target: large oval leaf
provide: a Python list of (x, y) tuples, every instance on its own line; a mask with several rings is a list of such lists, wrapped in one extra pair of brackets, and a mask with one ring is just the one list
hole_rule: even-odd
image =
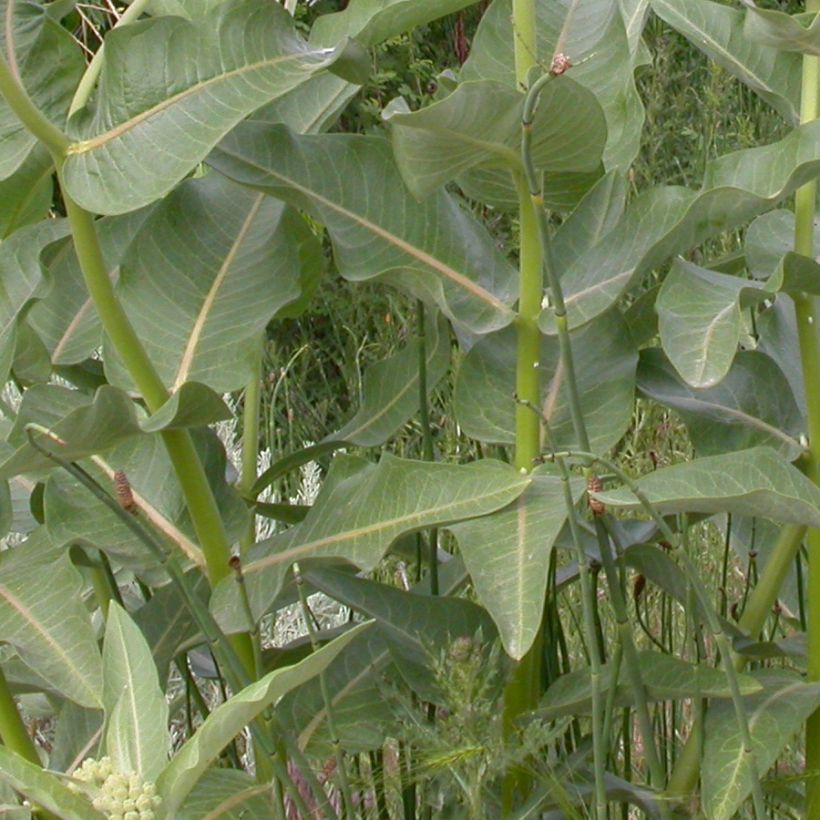
[[(797, 469), (768, 447), (757, 447), (747, 450), (703, 458), (659, 469), (639, 479), (638, 486), (657, 510), (662, 513), (693, 512), (708, 513), (729, 512), (816, 527), (820, 527), (820, 490)], [(594, 495), (606, 504), (624, 509), (638, 509), (641, 505), (627, 487)]]
[[(620, 313), (613, 310), (593, 327), (584, 328), (572, 334), (571, 341), (584, 416), (592, 448), (597, 452), (603, 452), (615, 444), (628, 426), (631, 418), (637, 354)], [(511, 328), (480, 341), (469, 352), (458, 372), (455, 391), (455, 413), (466, 435), (486, 441), (510, 444), (515, 441), (515, 381), (516, 335)], [(556, 448), (578, 448), (571, 419), (567, 387), (557, 337), (542, 337), (539, 366), (542, 372), (541, 411), (549, 421)]]
[[(529, 486), (531, 478), (521, 475), (509, 465), (489, 459), (462, 465), (405, 460), (386, 454), (377, 465), (336, 459), (316, 502), (302, 523), (251, 548), (243, 569), (244, 583), (254, 617), (260, 617), (274, 600), (292, 563), (312, 557), (340, 557), (365, 570), (372, 569), (395, 539), (406, 533), (490, 513), (510, 503)], [(241, 592), (234, 579), (228, 579), (217, 586), (212, 599), (212, 608), (225, 629), (232, 632), (247, 629), (247, 619), (242, 608)]]
[(407, 191), (385, 141), (356, 135), (295, 136), (284, 127), (247, 123), (233, 130), (207, 160), (223, 173), (241, 183), (283, 199), (307, 211), (326, 226), (331, 237), (340, 273), (356, 282), (381, 276), (421, 297), (435, 300), (448, 316), (481, 334), (510, 324), (517, 282), (514, 270), (499, 251), (489, 234), (444, 191), (418, 204)]
[(277, 3), (259, 3), (255, 0), (228, 0), (192, 21), (177, 17), (161, 17), (117, 28), (106, 37), (106, 57), (93, 113), (72, 120), (79, 139), (71, 146), (63, 168), (63, 179), (71, 196), (90, 211), (112, 214), (122, 213), (143, 206), (169, 192), (237, 122), (264, 104), (303, 84), (311, 75), (345, 60), (344, 50), (311, 47), (297, 36), (291, 16)]

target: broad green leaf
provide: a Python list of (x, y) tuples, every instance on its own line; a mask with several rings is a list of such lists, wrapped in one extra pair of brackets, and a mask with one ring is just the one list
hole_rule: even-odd
[[(699, 694), (703, 698), (731, 699), (731, 691), (724, 672), (706, 664), (694, 664), (670, 655), (665, 655), (653, 650), (647, 650), (639, 654), (641, 673), (648, 701), (676, 700), (695, 698)], [(536, 714), (548, 720), (590, 712), (592, 705), (590, 674), (589, 669), (585, 668), (561, 676), (549, 687), (540, 704)], [(615, 698), (615, 706), (632, 706), (635, 700), (627, 670), (621, 665)], [(738, 675), (741, 694), (748, 695), (761, 691), (762, 685), (750, 675)], [(606, 693), (612, 686), (613, 671), (610, 664), (604, 664), (601, 669), (601, 690)]]
[[(344, 651), (328, 665), (324, 674), (332, 706), (335, 730), (344, 750), (355, 752), (378, 748), (384, 743), (385, 727), (395, 721), (395, 712), (385, 700), (385, 691), (381, 679), (390, 657), (385, 637), (379, 629), (370, 629), (353, 639)], [(317, 758), (332, 754), (333, 740), (327, 722), (327, 711), (318, 679), (314, 678), (285, 695), (277, 707), (276, 712), (284, 728), (292, 732), (301, 748)]]
[(371, 624), (363, 624), (349, 631), (296, 665), (273, 671), (234, 695), (230, 699), (213, 710), (194, 735), (183, 745), (163, 771), (157, 782), (158, 791), (163, 796), (165, 809), (171, 816), (179, 809), (194, 786), (229, 742), (254, 718), (289, 692), (321, 672), (360, 632), (369, 628)]
[[(820, 121), (798, 127), (778, 143), (736, 152), (717, 159), (707, 165), (702, 188), (699, 192), (680, 187), (665, 186), (651, 189), (634, 199), (617, 225), (596, 244), (590, 247), (563, 273), (562, 284), (571, 328), (584, 324), (608, 308), (642, 275), (677, 253), (684, 253), (711, 237), (741, 225), (770, 208), (817, 174), (820, 167)], [(540, 317), (541, 328), (548, 333), (555, 333), (553, 310), (547, 307)]]
[(269, 486), (277, 480), (300, 467), (325, 455), (343, 447), (344, 441), (326, 441), (300, 449), (277, 460), (259, 476), (249, 493), (250, 497), (255, 499)]
[[(51, 285), (47, 294), (36, 302), (27, 316), (28, 321), (49, 349), (53, 365), (68, 365), (82, 362), (100, 349), (103, 337), (101, 323), (87, 290), (71, 236), (50, 247), (47, 256), (47, 278)], [(95, 222), (105, 264), (113, 281), (119, 276), (119, 266), (123, 253), (150, 212), (150, 207), (122, 216), (102, 219)]]
[(799, 123), (799, 111), (801, 64), (799, 55), (782, 52), (748, 39), (744, 32), (744, 12), (709, 0), (650, 0), (653, 11), (667, 23), (686, 37), (691, 44), (754, 91), (793, 125)]
[[(542, 465), (532, 472), (532, 485), (509, 506), (490, 515), (453, 525), (449, 528), (458, 540), (460, 552), (473, 582), (478, 598), (496, 622), (505, 650), (512, 658), (519, 659), (528, 652), (540, 628), (547, 586), (551, 552), (554, 542), (566, 519), (567, 512), (562, 479), (553, 465)], [(572, 493), (577, 500), (585, 488), (584, 481), (575, 479)]]
[(41, 146), (32, 151), (15, 173), (0, 182), (0, 202), (4, 202), (0, 216), (0, 239), (5, 240), (17, 229), (45, 218), (51, 206), (53, 189), (52, 183), (53, 165), (50, 154)]
[[(640, 55), (631, 48), (629, 36), (634, 38), (634, 27), (628, 36), (618, 0), (590, 0), (586, 2), (567, 5), (556, 2), (536, 3), (537, 58), (541, 66), (548, 66), (556, 48), (570, 56), (575, 65), (568, 73), (568, 77), (589, 89), (597, 98), (605, 113), (608, 133), (607, 145), (604, 154), (604, 165), (607, 171), (617, 167), (625, 169), (631, 164), (638, 152), (643, 121), (643, 107), (634, 83), (633, 72)], [(496, 0), (484, 15), (473, 42), (470, 56), (462, 69), (461, 80), (494, 80), (515, 88), (514, 46), (515, 35), (512, 29), (512, 0)], [(567, 33), (559, 45), (562, 29)]]
[(209, 387), (198, 382), (185, 382), (179, 386), (167, 401), (153, 414), (141, 423), (141, 428), (146, 432), (158, 432), (162, 430), (181, 429), (206, 426), (232, 417), (232, 413), (222, 398)]
[[(35, 0), (0, 0), (0, 18), (3, 22), (0, 38), (4, 56), (14, 76), (19, 78), (31, 98), (47, 118), (59, 126), (64, 125), (70, 101), (85, 67), (83, 55), (70, 33), (41, 1)], [(6, 179), (22, 167), (35, 149), (37, 141), (11, 111), (4, 99), (0, 95), (0, 143), (3, 147), (0, 157), (0, 179)]]
[[(364, 374), (361, 404), (355, 415), (338, 432), (328, 436), (325, 441), (348, 442), (361, 446), (372, 446), (381, 445), (393, 435), (419, 410), (419, 363), (420, 343), (419, 339), (412, 339), (400, 352), (371, 366)], [(447, 372), (450, 362), (450, 344), (447, 323), (439, 319), (426, 321), (425, 337), (425, 351), (428, 395)]]
[(114, 770), (122, 772), (136, 772), (148, 781), (155, 781), (166, 765), (170, 741), (167, 727), (168, 715), (168, 704), (159, 682), (151, 651), (139, 629), (126, 611), (112, 600), (109, 605), (103, 648), (103, 698), (106, 720), (104, 741), (106, 754), (111, 757)]
[(17, 231), (0, 245), (0, 378), (3, 382), (7, 379), (15, 348), (17, 324), (21, 313), (32, 301), (45, 295), (48, 289), (44, 274), (41, 256), (47, 246), (67, 233), (68, 227), (64, 220), (46, 220)]
[[(510, 503), (530, 485), (530, 478), (521, 475), (509, 465), (489, 459), (462, 465), (403, 460), (385, 453), (378, 465), (355, 463), (355, 469), (337, 481), (332, 468), (316, 502), (302, 523), (250, 549), (243, 570), (246, 590), (254, 617), (262, 616), (274, 599), (292, 562), (314, 557), (341, 557), (364, 570), (371, 570), (399, 536), (427, 527), (441, 525), (490, 513)], [(248, 628), (236, 582), (232, 577), (217, 585), (210, 605), (224, 628), (233, 633)], [(334, 463), (338, 470), (350, 470), (350, 460), (337, 458)]]
[[(784, 748), (802, 728), (806, 718), (814, 712), (820, 702), (820, 684), (804, 682), (799, 675), (785, 670), (772, 669), (755, 673), (765, 690), (746, 700), (745, 705), (757, 770), (761, 774), (765, 773), (777, 759)], [(705, 736), (701, 772), (704, 808), (707, 816), (716, 820), (730, 820), (752, 790), (751, 774), (732, 705), (724, 702), (712, 705), (707, 713), (704, 730)]]
[(38, 805), (50, 811), (63, 820), (105, 820), (105, 816), (94, 809), (86, 798), (72, 791), (57, 778), (40, 767), (25, 760), (4, 746), (0, 746), (0, 781), (6, 783)]
[[(145, 435), (126, 440), (103, 458), (95, 457), (93, 463), (84, 465), (104, 487), (113, 487), (114, 473), (118, 468), (125, 472), (132, 489), (141, 517), (167, 544), (197, 566), (203, 567), (203, 558), (170, 460), (159, 436)], [(144, 545), (115, 514), (89, 493), (87, 489), (63, 471), (56, 471), (47, 480), (44, 498), (47, 525), (52, 538), (60, 544), (79, 542), (94, 545), (145, 579), (163, 582), (167, 578), (162, 570), (157, 578), (146, 572), (157, 573), (156, 560)], [(249, 514), (246, 505), (225, 481), (226, 459), (223, 447), (211, 431), (193, 430), (192, 435), (230, 539), (235, 540), (246, 530)]]
[(677, 411), (687, 426), (696, 452), (700, 455), (711, 455), (759, 446), (769, 446), (779, 451), (790, 462), (805, 450), (798, 439), (805, 426), (803, 415), (797, 405), (788, 382), (777, 364), (767, 355), (758, 351), (744, 351), (739, 353), (725, 378), (714, 388), (696, 389), (682, 381), (659, 349), (642, 350), (638, 371), (638, 389), (643, 395)]
[(206, 817), (210, 820), (266, 820), (275, 815), (273, 805), (274, 795), (271, 783), (258, 783), (255, 778), (242, 770), (215, 768), (206, 772), (193, 789), (175, 816), (180, 820), (201, 820)]
[(98, 756), (98, 749), (102, 736), (103, 714), (101, 710), (84, 708), (70, 701), (65, 701), (58, 713), (53, 747), (48, 760), (49, 769), (64, 772), (71, 772), (87, 758), (94, 758)]
[[(572, 333), (571, 340), (579, 391), (586, 424), (593, 450), (599, 453), (609, 449), (620, 439), (631, 420), (637, 354), (620, 313), (611, 311), (597, 323)], [(480, 440), (508, 444), (515, 441), (515, 384), (516, 334), (508, 329), (480, 341), (470, 350), (458, 371), (454, 395), (456, 417), (467, 435)], [(538, 361), (542, 376), (540, 411), (548, 418), (556, 448), (578, 448), (571, 419), (566, 382), (557, 338), (544, 336)]]
[(456, 639), (480, 636), (482, 642), (492, 642), (496, 634), (494, 624), (485, 610), (471, 601), (459, 597), (435, 596), (403, 590), (336, 570), (308, 565), (303, 568), (304, 576), (312, 586), (361, 613), (376, 620), (379, 629), (385, 635), (399, 671), (414, 691), (424, 700), (438, 702), (440, 697), (439, 689), (430, 668), (430, 657), (448, 649)]
[[(191, 21), (178, 17), (160, 17), (115, 29), (106, 36), (106, 56), (93, 111), (72, 119), (78, 140), (71, 146), (62, 173), (71, 197), (93, 212), (115, 214), (134, 210), (168, 193), (234, 125), (256, 109), (304, 83), (312, 74), (330, 68), (341, 72), (350, 48), (327, 49), (311, 47), (297, 36), (291, 16), (277, 3), (260, 4), (254, 0), (230, 0)], [(150, 154), (150, 162), (134, 161)]]
[(740, 0), (747, 9), (744, 24), (744, 34), (749, 40), (776, 50), (820, 56), (820, 21), (815, 11), (792, 15), (779, 11), (758, 8), (752, 0)]
[(102, 664), (89, 614), (82, 600), (83, 579), (71, 563), (67, 551), (56, 557), (42, 553), (37, 547), (40, 542), (36, 539), (4, 554), (0, 566), (0, 633), (2, 640), (14, 646), (21, 658), (58, 691), (82, 706), (97, 708), (102, 704)]
[(474, 4), (478, 0), (351, 0), (343, 11), (320, 16), (314, 25), (310, 37), (310, 42), (328, 46), (342, 42), (346, 38), (354, 38), (367, 48)]
[[(322, 269), (321, 244), (298, 214), (275, 200), (237, 185), (213, 171), (202, 178), (186, 181), (162, 202), (145, 221), (123, 258), (117, 293), (161, 378), (174, 393), (187, 381), (201, 382), (223, 394), (246, 385), (253, 374), (260, 336), (275, 314), (299, 299), (306, 287)], [(131, 381), (119, 368), (112, 369), (107, 359), (106, 370), (123, 387)]]
[[(793, 252), (795, 224), (794, 215), (791, 211), (779, 209), (756, 217), (747, 230), (744, 240), (744, 251), (747, 267), (752, 276), (758, 279), (768, 279), (768, 287), (772, 290), (801, 291), (818, 292), (820, 276), (815, 262)], [(789, 270), (790, 266), (794, 266), (795, 258), (808, 267), (800, 277), (795, 275), (801, 271), (795, 269)], [(820, 223), (816, 223), (814, 229), (814, 242), (820, 242)]]
[[(524, 94), (504, 84), (490, 81), (463, 82), (447, 97), (415, 112), (410, 112), (403, 100), (396, 101), (382, 115), (391, 125), (392, 143), (397, 165), (408, 188), (418, 198), (423, 198), (460, 174), (480, 166), (505, 168), (510, 171), (523, 173), (520, 150)], [(533, 125), (532, 159), (537, 169), (546, 172), (590, 172), (597, 169), (606, 140), (606, 123), (600, 105), (590, 91), (567, 77), (560, 77), (547, 84), (541, 96)]]
[(511, 323), (516, 284), (515, 273), (484, 228), (474, 221), (449, 194), (442, 191), (418, 204), (404, 187), (387, 143), (377, 138), (341, 134), (298, 137), (280, 126), (246, 123), (234, 130), (209, 157), (208, 162), (234, 180), (283, 199), (307, 211), (326, 226), (334, 246), (336, 262), (342, 275), (353, 281), (365, 281), (378, 276), (425, 299), (435, 301), (446, 315), (475, 332), (488, 332)]
[[(820, 490), (797, 469), (768, 447), (757, 447), (737, 452), (701, 458), (656, 470), (638, 480), (638, 486), (655, 508), (662, 513), (693, 512), (706, 513), (729, 512), (816, 527), (820, 525)], [(641, 506), (627, 487), (593, 494), (607, 505), (627, 509), (637, 509)]]

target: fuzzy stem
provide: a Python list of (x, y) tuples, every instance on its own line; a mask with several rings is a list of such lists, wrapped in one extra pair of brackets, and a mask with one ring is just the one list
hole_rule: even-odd
[[(105, 43), (102, 43), (99, 47), (84, 73), (76, 89), (69, 108), (68, 117), (72, 115), (86, 104), (93, 90), (104, 64)], [(113, 28), (118, 28), (132, 22), (136, 21), (148, 5), (151, 0), (134, 0), (131, 4), (123, 13)]]
[[(815, 296), (807, 293), (793, 295), (802, 369), (805, 386), (809, 447), (805, 468), (806, 474), (816, 485), (820, 486), (820, 360)], [(810, 529), (807, 536), (808, 562), (807, 599), (809, 603), (807, 631), (808, 681), (820, 681), (820, 575), (820, 529)], [(795, 252), (814, 259), (814, 221), (816, 205), (816, 183), (813, 181), (797, 190), (795, 197)], [(818, 98), (820, 94), (820, 58), (804, 54), (803, 65), (801, 107), (801, 123), (811, 122), (818, 117)], [(806, 721), (806, 770), (813, 773), (820, 769), (820, 709)], [(809, 817), (816, 816), (820, 810), (820, 778), (811, 775), (806, 781), (806, 812)], [(806, 11), (820, 12), (820, 0), (807, 0)]]

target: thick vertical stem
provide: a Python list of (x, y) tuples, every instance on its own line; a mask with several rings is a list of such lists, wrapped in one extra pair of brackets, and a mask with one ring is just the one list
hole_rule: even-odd
[[(808, 476), (815, 484), (820, 486), (820, 349), (817, 327), (816, 302), (814, 295), (803, 293), (794, 295), (796, 321), (805, 388), (808, 425), (809, 451), (805, 469)], [(809, 603), (808, 622), (808, 680), (820, 681), (820, 576), (820, 530), (812, 529), (807, 536), (808, 558), (808, 574), (807, 599)], [(795, 252), (814, 258), (814, 221), (816, 205), (816, 184), (814, 181), (798, 189), (795, 198)], [(820, 92), (820, 58), (804, 54), (803, 67), (801, 109), (801, 123), (814, 121), (818, 115), (818, 96)], [(808, 719), (806, 726), (806, 768), (809, 773), (820, 769), (820, 709)], [(806, 816), (816, 816), (820, 809), (820, 778), (808, 777), (806, 784)], [(820, 12), (820, 0), (807, 0), (806, 11)]]
[[(257, 465), (259, 438), (259, 417), (261, 402), (262, 360), (263, 356), (264, 340), (260, 340), (254, 365), (254, 372), (245, 389), (243, 408), (242, 453), (241, 470), (238, 488), (243, 498), (250, 498), (257, 476)], [(256, 530), (255, 516), (252, 515), (245, 533), (240, 541), (240, 552), (244, 553), (255, 542)]]

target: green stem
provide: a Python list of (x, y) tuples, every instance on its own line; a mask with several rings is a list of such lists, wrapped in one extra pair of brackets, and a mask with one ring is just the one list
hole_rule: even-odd
[(530, 69), (537, 64), (537, 42), (536, 35), (537, 31), (536, 10), (535, 0), (513, 0), (512, 13), (514, 45), (514, 53), (516, 80), (519, 86), (523, 90), (527, 88), (527, 79)]
[[(815, 296), (802, 292), (793, 296), (806, 398), (809, 446), (805, 469), (807, 476), (820, 487), (820, 360)], [(807, 676), (810, 681), (820, 681), (820, 575), (820, 529), (810, 529), (807, 536), (808, 564), (807, 598), (809, 602), (807, 646), (808, 660)], [(813, 181), (797, 190), (795, 197), (795, 252), (814, 259), (814, 221), (816, 205), (816, 183)], [(804, 54), (801, 105), (801, 123), (810, 122), (818, 118), (818, 99), (820, 95), (820, 58)], [(820, 709), (808, 719), (806, 726), (806, 770), (812, 773), (820, 769)], [(811, 776), (806, 783), (806, 816), (816, 816), (820, 809), (820, 778)], [(807, 0), (806, 11), (820, 12), (820, 0)]]
[(69, 138), (59, 129), (50, 122), (35, 105), (25, 90), (15, 77), (4, 55), (0, 54), (0, 92), (13, 112), (25, 127), (39, 140), (45, 145), (55, 158), (55, 162), (59, 162), (63, 158), (70, 143)]
[(0, 668), (0, 738), (5, 746), (28, 761), (38, 766), (42, 765), (34, 743), (26, 728), (1, 667)]
[[(752, 591), (738, 625), (741, 630), (753, 639), (758, 638), (781, 589), (786, 576), (798, 552), (806, 531), (806, 527), (787, 525), (781, 529), (777, 543), (756, 586)], [(700, 774), (701, 748), (701, 734), (693, 730), (676, 762), (667, 787), (667, 795), (676, 800), (687, 800), (697, 785)], [(742, 672), (749, 659), (741, 655), (733, 655), (734, 665), (737, 672)]]
[[(250, 498), (253, 487), (257, 479), (257, 466), (259, 435), (259, 421), (261, 402), (261, 392), (262, 366), (264, 339), (259, 344), (252, 377), (246, 386), (243, 407), (243, 420), (241, 470), (238, 489), (243, 498)], [(255, 542), (256, 532), (255, 515), (251, 515), (247, 530), (240, 540), (240, 554), (244, 553)]]
[[(105, 43), (102, 43), (87, 67), (76, 89), (69, 108), (68, 117), (72, 115), (86, 104), (93, 90), (103, 66), (104, 62)], [(120, 17), (114, 28), (118, 28), (129, 23), (136, 21), (148, 5), (151, 0), (134, 0)]]

